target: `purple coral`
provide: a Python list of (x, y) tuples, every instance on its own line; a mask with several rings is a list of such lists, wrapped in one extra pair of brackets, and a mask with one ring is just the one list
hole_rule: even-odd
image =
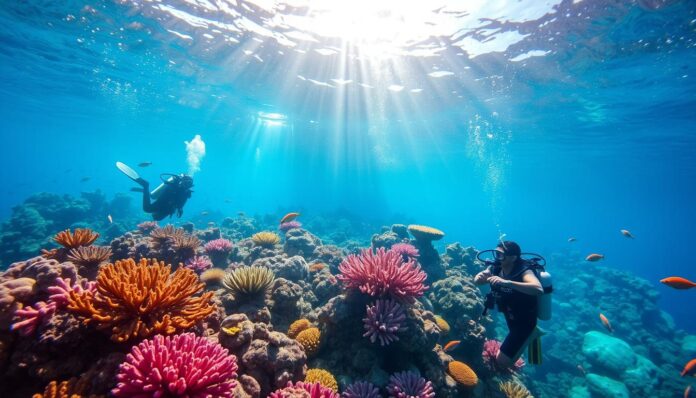
[(362, 336), (368, 337), (373, 344), (378, 338), (381, 346), (387, 345), (394, 341), (399, 339), (396, 333), (405, 331), (406, 329), (402, 324), (406, 318), (406, 314), (402, 306), (397, 302), (393, 300), (384, 300), (378, 299), (373, 306), (367, 306), (367, 317), (363, 319), (364, 327), (366, 331)]
[(318, 382), (308, 383), (300, 381), (293, 384), (292, 382), (288, 382), (287, 386), (270, 394), (268, 398), (294, 398), (298, 397), (309, 398), (340, 398), (339, 394), (331, 389), (323, 386)]
[(484, 343), (483, 348), (482, 355), (482, 359), (487, 368), (492, 371), (497, 372), (503, 373), (516, 372), (520, 372), (525, 365), (524, 359), (520, 358), (515, 362), (511, 368), (505, 369), (500, 369), (497, 363), (496, 358), (500, 349), (501, 343), (500, 341), (494, 339), (490, 340), (486, 339)]
[(209, 257), (205, 256), (196, 256), (186, 261), (185, 267), (193, 270), (199, 273), (211, 268), (213, 264), (212, 263)]
[(372, 384), (368, 382), (355, 382), (347, 387), (346, 389), (342, 394), (342, 398), (380, 398), (382, 397), (379, 392), (379, 389)]
[(181, 396), (202, 398), (211, 396), (229, 398), (233, 397), (236, 384), (237, 368), (236, 357), (217, 343), (212, 342), (204, 337), (197, 337), (192, 332), (179, 335), (165, 337), (157, 334), (152, 340), (146, 340), (131, 349), (125, 362), (120, 365), (117, 378), (118, 384), (111, 392), (117, 397), (160, 397)]
[(421, 377), (418, 373), (410, 371), (406, 371), (391, 375), (387, 389), (389, 393), (389, 398), (433, 398), (436, 396), (431, 382)]
[(340, 273), (337, 277), (349, 289), (358, 289), (362, 292), (374, 296), (381, 296), (388, 295), (397, 300), (411, 302), (417, 297), (422, 296), (427, 287), (424, 283), (427, 277), (426, 273), (422, 271), (419, 265), (412, 259), (405, 261), (399, 253), (380, 248), (375, 252), (369, 249), (363, 249), (359, 255), (349, 255), (339, 266)]
[(233, 248), (233, 245), (231, 241), (223, 238), (219, 238), (211, 241), (205, 244), (204, 248), (206, 252), (214, 264), (219, 267), (224, 268), (226, 265), (226, 261)]
[(291, 229), (295, 229), (303, 227), (301, 223), (297, 221), (287, 221), (289, 222), (281, 223), (278, 229), (282, 231), (282, 232), (286, 232)]
[(28, 336), (34, 333), (38, 327), (40, 325), (46, 322), (46, 320), (53, 316), (56, 310), (56, 304), (52, 302), (50, 303), (39, 301), (32, 306), (28, 306), (15, 311), (15, 317), (19, 318), (19, 320), (11, 325), (10, 330), (17, 331), (24, 336)]
[(49, 303), (55, 303), (57, 309), (67, 306), (70, 293), (72, 290), (79, 295), (87, 291), (95, 292), (96, 288), (96, 282), (90, 281), (83, 279), (79, 282), (72, 284), (70, 278), (57, 277), (54, 285), (47, 288), (48, 293), (50, 293), (49, 299)]
[(390, 250), (395, 252), (401, 255), (404, 259), (405, 262), (409, 259), (415, 259), (419, 257), (419, 253), (418, 249), (414, 246), (408, 243), (397, 243), (391, 246)]

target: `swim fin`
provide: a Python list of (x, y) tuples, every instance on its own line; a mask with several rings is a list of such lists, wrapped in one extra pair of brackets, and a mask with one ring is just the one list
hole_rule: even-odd
[(531, 341), (528, 346), (528, 353), (527, 358), (529, 363), (533, 365), (542, 365), (542, 353), (541, 338), (541, 334), (537, 334)]
[(143, 187), (143, 189), (141, 189), (137, 192), (143, 192), (143, 190), (148, 188), (148, 184), (145, 180), (141, 178), (137, 172), (125, 164), (121, 162), (117, 161), (116, 163), (116, 167), (127, 176), (134, 181)]

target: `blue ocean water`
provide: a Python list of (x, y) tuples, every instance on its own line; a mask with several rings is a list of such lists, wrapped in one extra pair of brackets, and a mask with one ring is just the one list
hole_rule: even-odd
[[(0, 7), (0, 133), (4, 144), (0, 161), (0, 220), (9, 219), (12, 208), (37, 191), (72, 195), (99, 189), (106, 194), (127, 193), (137, 202), (132, 183), (113, 166), (119, 160), (136, 168), (145, 178), (155, 182), (161, 173), (183, 173), (191, 171), (185, 143), (199, 134), (206, 147), (183, 220), (200, 220), (202, 211), (221, 216), (298, 210), (307, 215), (343, 210), (368, 220), (425, 224), (445, 231), (447, 244), (456, 241), (482, 249), (493, 247), (502, 233), (529, 251), (568, 258), (584, 271), (597, 265), (583, 260), (590, 252), (606, 255), (601, 264), (649, 279), (661, 295), (660, 304), (687, 333), (696, 334), (693, 291), (672, 290), (658, 282), (668, 275), (696, 279), (693, 262), (696, 180), (696, 1), (564, 1), (442, 2), (438, 7), (417, 2), (328, 2), (318, 5), (303, 1), (44, 1), (4, 2)], [(621, 229), (628, 229), (636, 239), (623, 237)]]

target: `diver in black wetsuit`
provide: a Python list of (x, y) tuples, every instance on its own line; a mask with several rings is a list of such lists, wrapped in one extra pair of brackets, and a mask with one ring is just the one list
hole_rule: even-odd
[(134, 170), (121, 162), (117, 162), (116, 165), (121, 171), (143, 188), (134, 188), (131, 190), (143, 193), (143, 211), (147, 213), (151, 213), (154, 220), (159, 221), (176, 213), (179, 218), (183, 213), (183, 207), (192, 194), (193, 178), (187, 175), (161, 174), (162, 183), (154, 190), (150, 192), (149, 187), (149, 183), (138, 175)]
[(503, 342), (496, 359), (497, 365), (504, 369), (512, 366), (535, 335), (537, 328), (538, 302), (537, 297), (545, 293), (541, 283), (535, 273), (521, 257), (521, 249), (517, 243), (510, 241), (504, 241), (497, 246), (494, 252), (496, 260), (494, 264), (475, 276), (474, 281), (478, 285), (490, 283), (492, 296), (499, 309), (504, 315), (509, 329), (509, 333)]

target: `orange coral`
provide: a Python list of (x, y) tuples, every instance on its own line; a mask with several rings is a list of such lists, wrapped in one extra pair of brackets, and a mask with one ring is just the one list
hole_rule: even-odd
[[(44, 390), (43, 394), (39, 393), (33, 395), (32, 398), (76, 398), (87, 397), (86, 392), (88, 385), (88, 380), (84, 379), (79, 380), (76, 378), (69, 379), (71, 380), (61, 382), (53, 381), (48, 384)], [(95, 397), (97, 396), (91, 395), (89, 397)]]
[(314, 263), (310, 265), (309, 266), (309, 271), (312, 272), (317, 272), (322, 270), (326, 268), (327, 267), (326, 264), (322, 263)]
[(84, 316), (84, 324), (95, 324), (98, 329), (111, 329), (111, 340), (118, 342), (123, 342), (133, 338), (145, 338), (157, 334), (172, 334), (191, 327), (214, 311), (214, 305), (210, 302), (214, 292), (208, 292), (198, 297), (194, 296), (202, 290), (204, 286), (192, 270), (180, 267), (172, 275), (171, 267), (155, 260), (142, 259), (137, 264), (132, 258), (104, 266), (99, 270), (95, 292), (86, 291), (81, 293), (70, 292), (69, 304), (68, 308)]
[(89, 246), (101, 235), (89, 229), (76, 228), (74, 233), (67, 229), (58, 233), (54, 238), (55, 242), (61, 245), (65, 249), (42, 250), (42, 255), (47, 258), (61, 261), (65, 261), (66, 250), (74, 249), (83, 246)]
[(290, 325), (287, 333), (288, 337), (295, 339), (299, 333), (306, 329), (310, 328), (311, 324), (309, 320), (303, 318), (295, 321)]
[(307, 356), (311, 356), (318, 350), (320, 342), (321, 334), (318, 328), (312, 327), (300, 332), (295, 339), (302, 345), (307, 355)]
[(478, 378), (475, 372), (466, 364), (462, 362), (458, 361), (453, 361), (448, 364), (448, 371), (449, 375), (459, 383), (465, 386), (470, 387), (475, 386), (478, 382)]

